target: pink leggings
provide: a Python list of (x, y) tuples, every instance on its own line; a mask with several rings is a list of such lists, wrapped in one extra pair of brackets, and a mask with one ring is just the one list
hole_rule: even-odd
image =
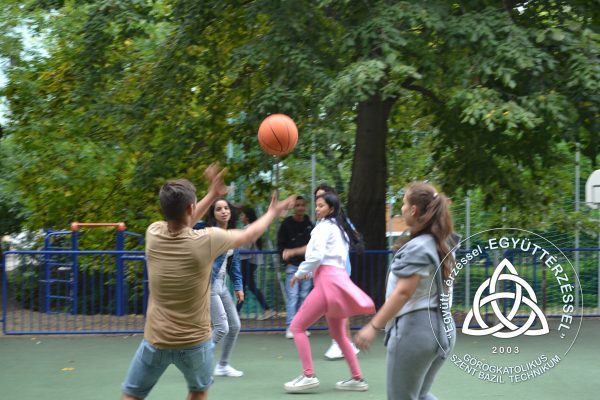
[[(290, 329), (294, 336), (294, 341), (297, 348), (305, 376), (312, 376), (314, 373), (310, 341), (304, 332), (321, 317), (326, 314), (327, 309), (326, 300), (320, 285), (317, 284), (307, 297), (291, 323)], [(361, 379), (362, 375), (358, 361), (345, 330), (347, 318), (334, 318), (326, 316), (326, 319), (330, 335), (337, 342), (340, 347), (354, 379)]]

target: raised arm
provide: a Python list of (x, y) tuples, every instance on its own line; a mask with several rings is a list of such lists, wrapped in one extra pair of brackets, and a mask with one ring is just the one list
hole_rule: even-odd
[(273, 220), (279, 216), (284, 211), (293, 207), (296, 198), (295, 194), (282, 201), (278, 201), (275, 193), (273, 193), (270, 205), (266, 213), (242, 230), (238, 229), (230, 230), (231, 234), (234, 239), (233, 245), (236, 247), (256, 241), (266, 230)]
[(205, 215), (211, 205), (216, 199), (225, 195), (229, 189), (225, 184), (223, 180), (223, 176), (226, 170), (224, 169), (219, 170), (218, 165), (213, 163), (206, 168), (204, 175), (210, 182), (209, 190), (205, 196), (201, 200), (196, 203), (192, 219), (193, 223), (195, 223)]

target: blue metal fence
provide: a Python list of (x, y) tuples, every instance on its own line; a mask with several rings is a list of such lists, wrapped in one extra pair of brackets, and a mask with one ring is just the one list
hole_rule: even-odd
[[(2, 260), (2, 325), (4, 334), (55, 334), (138, 333), (143, 332), (145, 311), (148, 299), (148, 288), (144, 251), (85, 251), (84, 250), (6, 251)], [(270, 331), (285, 330), (285, 272), (275, 251), (261, 251), (263, 260), (255, 273), (256, 283), (275, 315), (262, 321), (263, 310), (252, 293), (246, 290), (246, 300), (240, 311), (243, 331)], [(470, 302), (477, 287), (472, 288), (470, 282), (480, 282), (491, 275), (498, 257), (508, 257), (515, 263), (523, 266), (521, 270), (534, 289), (544, 307), (551, 308), (556, 300), (544, 292), (543, 277), (545, 269), (539, 260), (513, 252), (499, 253), (480, 262), (471, 264), (465, 272), (465, 279), (455, 281), (453, 311), (457, 311), (457, 322), (461, 324), (460, 311), (466, 313), (471, 306)], [(391, 251), (368, 251), (360, 255), (352, 255), (352, 279), (373, 298), (378, 306), (384, 302), (386, 278)], [(580, 252), (580, 275), (582, 278), (584, 315), (598, 315), (598, 249), (564, 249), (571, 255), (575, 252)], [(352, 318), (353, 327), (361, 326), (365, 318)], [(319, 321), (313, 328), (324, 329), (324, 321)]]
[(143, 331), (145, 309), (147, 302), (147, 282), (144, 251), (95, 251), (55, 250), (53, 251), (9, 251), (4, 254), (2, 266), (2, 299), (3, 333), (8, 334), (52, 334), (75, 333), (130, 333)]

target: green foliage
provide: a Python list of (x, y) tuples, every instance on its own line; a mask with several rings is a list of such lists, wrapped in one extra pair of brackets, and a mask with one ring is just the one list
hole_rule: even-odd
[[(580, 141), (589, 168), (595, 168), (600, 147), (598, 115), (600, 109), (599, 16), (597, 1), (549, 2), (436, 1), (418, 2), (382, 0), (360, 1), (170, 1), (6, 1), (0, 21), (0, 51), (10, 58), (9, 83), (2, 90), (11, 110), (0, 144), (3, 174), (0, 178), (0, 214), (3, 232), (44, 227), (66, 228), (70, 221), (125, 221), (130, 230), (142, 232), (149, 222), (160, 217), (155, 193), (166, 178), (189, 177), (203, 190), (202, 171), (210, 161), (219, 160), (229, 167), (229, 179), (236, 181), (236, 202), (263, 203), (274, 182), (275, 163), (279, 163), (278, 183), (283, 193), (298, 192), (310, 196), (310, 154), (317, 156), (317, 180), (332, 183), (347, 196), (351, 165), (365, 161), (354, 157), (358, 105), (376, 98), (392, 105), (387, 122), (388, 193), (395, 194), (411, 179), (431, 179), (458, 202), (469, 189), (481, 207), (482, 219), (490, 224), (510, 223), (573, 226), (572, 217), (560, 218), (563, 201), (572, 198), (573, 143)], [(256, 143), (256, 129), (263, 118), (274, 112), (288, 113), (299, 125), (300, 139), (296, 152), (277, 161), (261, 152)], [(21, 25), (34, 35), (42, 51), (31, 51), (15, 29)], [(234, 150), (233, 158), (225, 155), (230, 142)], [(384, 206), (370, 203), (367, 210)]]

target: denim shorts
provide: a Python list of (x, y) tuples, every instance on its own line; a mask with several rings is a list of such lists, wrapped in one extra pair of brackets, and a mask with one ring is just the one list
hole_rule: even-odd
[(144, 339), (140, 344), (133, 358), (125, 380), (122, 385), (122, 391), (130, 396), (144, 398), (146, 397), (169, 365), (174, 364), (183, 374), (186, 380), (189, 391), (206, 391), (213, 382), (213, 355), (214, 343), (209, 340), (193, 347), (172, 349), (158, 349)]

